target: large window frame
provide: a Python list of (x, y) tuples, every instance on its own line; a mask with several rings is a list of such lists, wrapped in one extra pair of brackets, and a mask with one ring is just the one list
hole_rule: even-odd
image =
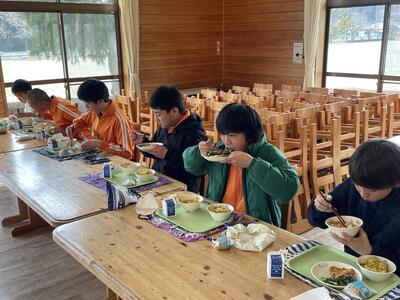
[[(385, 69), (387, 50), (389, 31), (389, 25), (391, 9), (391, 5), (400, 4), (400, 0), (327, 0), (327, 6), (325, 30), (324, 52), (323, 71), (322, 86), (326, 87), (326, 79), (328, 76), (337, 77), (342, 77), (366, 79), (377, 79), (377, 92), (382, 92), (383, 88), (383, 84), (400, 83), (400, 76), (385, 75)], [(366, 74), (352, 73), (330, 72), (327, 71), (328, 54), (329, 39), (330, 23), (331, 9), (340, 8), (362, 7), (369, 6), (373, 6), (376, 5), (384, 5), (384, 14), (383, 27), (381, 51), (379, 63), (379, 69), (378, 74)]]
[[(55, 2), (39, 2), (17, 1), (0, 1), (0, 11), (7, 12), (30, 12), (53, 13), (58, 13), (58, 24), (60, 32), (61, 46), (61, 54), (64, 78), (58, 78), (42, 80), (30, 80), (32, 85), (63, 83), (65, 90), (67, 99), (72, 99), (70, 84), (81, 82), (94, 77), (94, 76), (84, 77), (70, 77), (68, 69), (67, 53), (65, 37), (65, 30), (63, 25), (64, 21), (63, 14), (66, 13), (104, 14), (110, 14), (114, 15), (115, 21), (118, 68), (118, 75), (95, 76), (97, 80), (118, 80), (121, 91), (123, 88), (123, 75), (120, 28), (118, 0), (114, 0), (113, 4), (66, 3), (59, 0)], [(12, 82), (5, 82), (5, 87), (8, 88), (12, 86)]]

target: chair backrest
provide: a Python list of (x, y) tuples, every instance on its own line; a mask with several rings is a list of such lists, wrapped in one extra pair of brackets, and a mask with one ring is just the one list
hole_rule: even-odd
[(135, 99), (129, 96), (120, 95), (116, 95), (114, 101), (119, 108), (126, 114), (131, 122), (137, 122), (135, 110), (136, 109), (135, 104)]
[(306, 89), (308, 90), (307, 91), (311, 92), (312, 93), (322, 94), (326, 95), (329, 94), (329, 90), (328, 88), (316, 87), (310, 87)]

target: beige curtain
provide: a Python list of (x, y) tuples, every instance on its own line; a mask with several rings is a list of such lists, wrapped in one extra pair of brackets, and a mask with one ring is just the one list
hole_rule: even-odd
[(139, 75), (139, 0), (119, 0), (121, 28), (121, 34), (123, 58), (124, 64), (126, 65), (127, 77), (127, 83), (125, 87), (127, 96), (136, 93), (141, 95)]
[(319, 39), (319, 26), (321, 11), (322, 4), (322, 0), (304, 0), (304, 43), (305, 65), (305, 71), (303, 87), (305, 90), (305, 88), (314, 86), (315, 82), (315, 73), (316, 61)]

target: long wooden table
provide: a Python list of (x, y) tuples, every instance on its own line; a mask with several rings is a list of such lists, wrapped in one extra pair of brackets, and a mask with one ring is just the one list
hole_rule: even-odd
[[(78, 177), (101, 172), (101, 165), (90, 165), (81, 160), (72, 160), (60, 162), (36, 153), (31, 150), (23, 150), (0, 155), (0, 180), (18, 196), (19, 215), (6, 218), (2, 221), (3, 226), (14, 225), (28, 219), (29, 223), (13, 228), (11, 235), (15, 236), (31, 230), (47, 223), (54, 227), (106, 211), (107, 207), (107, 201), (105, 192), (80, 180)], [(172, 183), (152, 190), (156, 195), (177, 190), (186, 190), (186, 185), (171, 178)], [(112, 160), (116, 166), (130, 161), (113, 155)]]
[(21, 150), (36, 148), (41, 147), (47, 145), (47, 142), (46, 142), (42, 140), (36, 140), (36, 139), (24, 141), (16, 141), (15, 137), (9, 131), (8, 133), (0, 134), (0, 154), (5, 153)]
[(271, 280), (266, 277), (266, 252), (276, 250), (304, 240), (298, 236), (273, 226), (277, 234), (277, 240), (262, 253), (246, 252), (232, 248), (226, 251), (220, 251), (213, 249), (209, 241), (203, 240), (189, 243), (175, 238), (163, 230), (137, 218), (134, 207), (128, 207), (123, 209), (94, 216), (58, 227), (53, 233), (53, 239), (65, 250), (106, 285), (109, 290), (109, 299), (274, 299), (288, 299), (312, 288), (286, 272), (284, 280)]

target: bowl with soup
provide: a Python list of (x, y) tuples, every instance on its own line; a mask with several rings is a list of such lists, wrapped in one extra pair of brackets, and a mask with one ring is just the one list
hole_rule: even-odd
[(390, 275), (396, 271), (396, 265), (391, 261), (383, 257), (372, 255), (362, 255), (357, 259), (357, 263), (360, 269), (362, 274), (370, 280), (376, 282), (380, 282), (384, 281), (390, 277)]
[(181, 191), (183, 192), (177, 192), (172, 195), (175, 199), (177, 203), (181, 205), (183, 207), (185, 211), (190, 212), (196, 211), (199, 207), (202, 201), (203, 201), (203, 197), (197, 194), (191, 192), (185, 191)]
[(212, 204), (208, 205), (207, 209), (211, 217), (217, 222), (222, 222), (228, 220), (232, 214), (234, 210), (233, 206), (232, 206), (228, 204), (218, 203), (215, 204)]
[(153, 179), (155, 174), (155, 171), (151, 169), (143, 168), (138, 168), (138, 169), (134, 171), (134, 174), (137, 179), (138, 180), (142, 182), (149, 181)]
[(328, 228), (330, 232), (334, 233), (340, 237), (343, 238), (343, 233), (345, 233), (350, 236), (353, 237), (357, 234), (363, 224), (363, 221), (359, 218), (352, 216), (342, 216), (345, 222), (346, 226), (343, 225), (335, 215), (334, 217), (327, 218), (325, 222), (325, 223)]

